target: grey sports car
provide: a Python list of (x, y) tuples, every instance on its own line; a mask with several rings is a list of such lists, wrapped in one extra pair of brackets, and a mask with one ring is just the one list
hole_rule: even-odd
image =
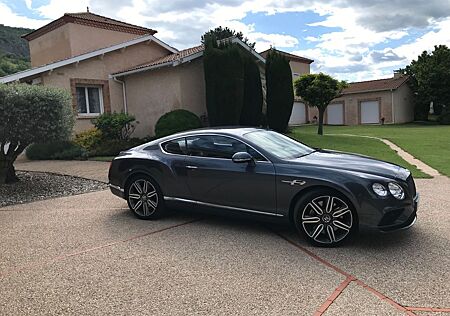
[(277, 132), (255, 128), (210, 128), (179, 133), (144, 144), (122, 153), (112, 161), (109, 173), (109, 185), (112, 193), (126, 199), (130, 208), (139, 219), (155, 219), (163, 215), (167, 208), (182, 206), (224, 214), (234, 214), (241, 213), (257, 215), (268, 219), (289, 221), (310, 242), (316, 245), (333, 246), (342, 243), (360, 228), (373, 229), (384, 232), (407, 228), (413, 225), (416, 219), (418, 196), (413, 178), (408, 170), (394, 164), (359, 155), (312, 148)]

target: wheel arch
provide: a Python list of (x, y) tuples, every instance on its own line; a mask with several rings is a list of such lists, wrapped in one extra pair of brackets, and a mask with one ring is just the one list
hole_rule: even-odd
[(319, 184), (317, 185), (310, 186), (296, 193), (291, 200), (289, 207), (289, 211), (288, 218), (290, 223), (293, 223), (294, 210), (296, 203), (300, 200), (302, 196), (310, 192), (321, 190), (328, 190), (333, 191), (346, 198), (353, 208), (355, 212), (357, 228), (359, 224), (358, 210), (356, 206), (356, 199), (346, 191), (341, 189), (342, 188), (337, 188), (333, 186), (324, 184)]

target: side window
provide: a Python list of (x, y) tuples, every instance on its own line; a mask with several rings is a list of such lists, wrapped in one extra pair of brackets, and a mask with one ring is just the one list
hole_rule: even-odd
[(261, 161), (266, 160), (262, 156), (250, 147), (243, 143), (235, 139), (223, 136), (207, 135), (201, 135), (197, 136), (186, 137), (186, 141), (188, 154), (194, 156), (216, 158), (231, 159), (234, 154), (238, 152), (249, 152), (256, 160)]
[(161, 144), (162, 149), (166, 152), (172, 154), (186, 155), (186, 139), (184, 138), (178, 138), (180, 139), (171, 140)]

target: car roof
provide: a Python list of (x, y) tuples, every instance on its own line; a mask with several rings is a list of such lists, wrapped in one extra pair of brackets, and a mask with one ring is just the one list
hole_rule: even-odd
[(171, 135), (163, 138), (164, 140), (173, 138), (191, 136), (191, 135), (217, 133), (229, 135), (234, 136), (241, 136), (247, 133), (251, 132), (264, 130), (264, 129), (252, 127), (232, 126), (223, 126), (219, 127), (209, 127), (196, 129), (177, 133)]

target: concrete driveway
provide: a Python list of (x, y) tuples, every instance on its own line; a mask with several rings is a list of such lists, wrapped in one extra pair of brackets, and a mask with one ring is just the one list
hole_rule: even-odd
[(0, 208), (0, 303), (2, 315), (70, 314), (79, 315), (119, 314), (124, 315), (223, 315), (227, 314), (282, 315), (393, 315), (399, 314), (440, 315), (450, 311), (450, 183), (445, 176), (429, 180), (418, 180), (418, 188), (422, 194), (418, 223), (410, 230), (386, 235), (366, 234), (344, 247), (332, 249), (314, 248), (309, 246), (288, 228), (182, 212), (157, 221), (142, 221), (134, 218), (126, 206), (126, 202), (105, 191)]

